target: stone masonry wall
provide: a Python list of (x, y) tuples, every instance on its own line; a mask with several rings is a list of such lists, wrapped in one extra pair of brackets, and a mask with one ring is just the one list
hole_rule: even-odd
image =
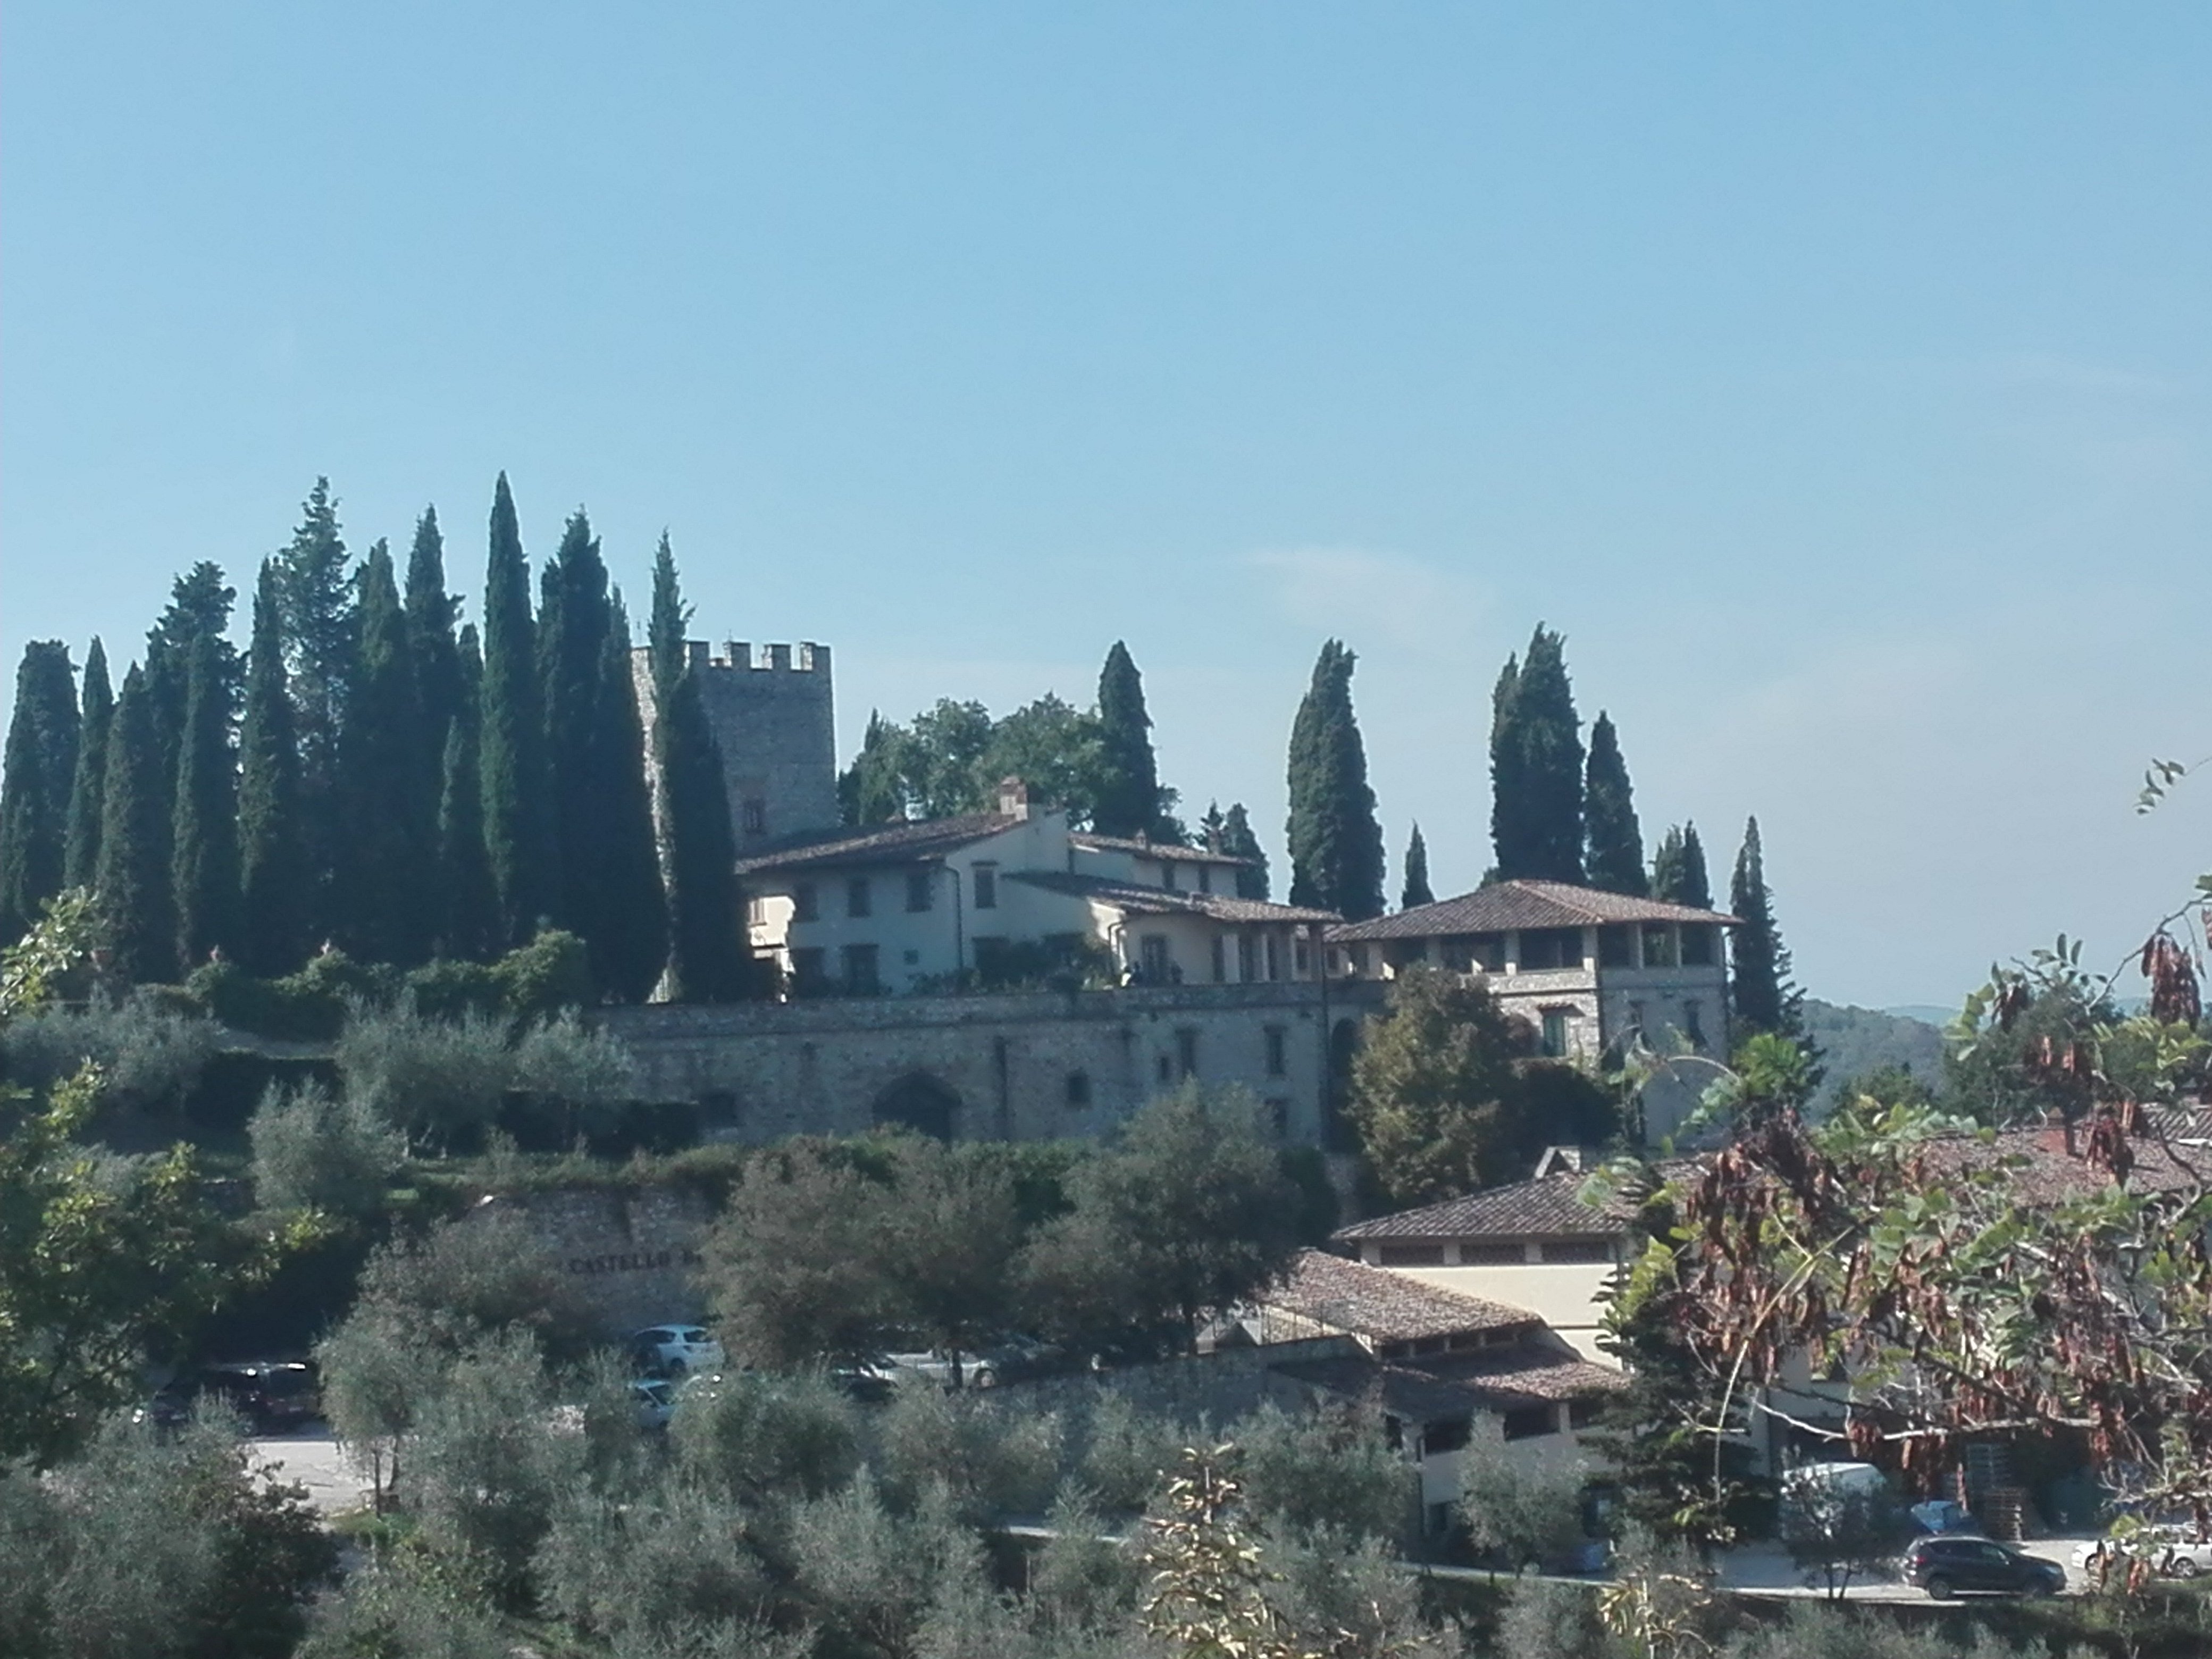
[(704, 1304), (693, 1279), (699, 1250), (714, 1212), (704, 1196), (690, 1189), (663, 1185), (633, 1190), (575, 1189), (497, 1195), (478, 1206), (476, 1215), (503, 1212), (521, 1213), (552, 1267), (565, 1277), (591, 1313), (599, 1335), (614, 1340), (654, 1323), (697, 1318)]
[[(688, 645), (708, 721), (721, 751), (732, 824), (741, 851), (747, 842), (836, 827), (841, 817), (836, 793), (836, 761), (830, 647), (813, 643), (767, 645), (762, 661), (749, 641), (729, 641), (717, 658), (702, 641)], [(648, 649), (633, 651), (633, 674), (649, 753), (657, 718)], [(749, 829), (747, 802), (758, 803), (759, 827)]]

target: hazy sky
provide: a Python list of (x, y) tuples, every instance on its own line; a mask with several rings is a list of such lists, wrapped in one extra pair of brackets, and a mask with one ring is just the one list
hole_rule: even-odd
[(902, 716), (945, 694), (1007, 706), (1052, 689), (1084, 703), (1116, 636), (1145, 669), (1164, 775), (1194, 806), (1243, 798), (1280, 860), (1285, 738), (1319, 643), (1336, 633), (1361, 653), (1355, 692), (1394, 861), (1418, 817), (1441, 892), (1472, 885), (1487, 862), (1486, 705), (1495, 672), (1540, 618), (1565, 631), (1581, 711), (1618, 721), (1648, 837), (1694, 816), (1723, 884), (1745, 814), (1760, 816), (1782, 927), (1814, 994), (1876, 1005), (1954, 1001), (1989, 965), (2069, 930), (2113, 960), (2212, 863), (2212, 770), (2148, 820), (2130, 810), (2146, 757), (2212, 752), (2206, 661), (2212, 602), (2212, 9), (2198, 6), (1304, 5), (89, 6), (18, 0), (0, 61), (0, 647), (103, 634), (120, 671), (179, 568), (212, 557), (244, 587), (326, 472), (356, 548), (439, 507), (459, 586), (477, 588), (492, 478), (510, 472), (534, 556), (584, 502), (635, 603), (659, 532), (670, 529), (704, 634), (834, 644), (846, 749), (874, 705)]

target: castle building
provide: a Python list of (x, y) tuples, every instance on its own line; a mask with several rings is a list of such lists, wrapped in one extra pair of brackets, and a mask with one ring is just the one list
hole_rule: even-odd
[[(728, 641), (717, 656), (706, 641), (685, 643), (708, 722), (721, 752), (732, 827), (740, 851), (770, 840), (836, 828), (841, 817), (836, 787), (837, 768), (830, 649), (818, 643), (772, 644), (756, 649), (749, 641)], [(634, 679), (649, 755), (658, 720), (649, 647), (636, 647), (632, 653)]]

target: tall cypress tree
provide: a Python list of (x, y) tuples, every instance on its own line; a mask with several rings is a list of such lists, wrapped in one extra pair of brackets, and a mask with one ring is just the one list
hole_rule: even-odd
[(849, 768), (838, 777), (838, 790), (842, 821), (854, 827), (870, 827), (905, 818), (906, 787), (903, 774), (908, 738), (904, 730), (872, 708), (860, 750)]
[(1640, 827), (1635, 811), (1630, 778), (1609, 714), (1601, 710), (1591, 730), (1585, 782), (1584, 812), (1587, 841), (1586, 876), (1590, 884), (1599, 889), (1641, 896), (1650, 890), (1644, 861)]
[(591, 941), (601, 916), (600, 884), (610, 850), (610, 823), (593, 757), (603, 690), (605, 649), (611, 630), (609, 584), (601, 551), (583, 508), (568, 519), (559, 548), (542, 572), (537, 644), (555, 840), (560, 850), (563, 880), (554, 914), (560, 925)]
[(1291, 903), (1334, 910), (1354, 921), (1382, 913), (1385, 856), (1372, 788), (1368, 785), (1364, 746), (1353, 714), (1350, 686), (1356, 658), (1340, 641), (1330, 640), (1320, 652), (1310, 686), (1294, 720), (1288, 769), (1290, 809), (1287, 836), (1291, 865)]
[(185, 744), (190, 683), (198, 641), (205, 636), (217, 640), (217, 678), (232, 701), (231, 714), (234, 715), (239, 682), (238, 655), (226, 636), (237, 592), (225, 582), (221, 567), (203, 560), (174, 580), (169, 603), (149, 635), (144, 665), (149, 707), (162, 758), (165, 787), (173, 791)]
[(276, 555), (288, 678), (300, 763), (298, 830), (308, 872), (313, 933), (326, 933), (340, 926), (334, 884), (346, 838), (339, 750), (350, 674), (358, 655), (356, 588), (327, 477), (318, 477), (302, 507), (302, 520), (289, 545)]
[(76, 683), (66, 646), (62, 641), (33, 641), (27, 645), (17, 677), (15, 704), (0, 763), (0, 943), (13, 943), (37, 921), (42, 908), (64, 885), (69, 812), (78, 754), (80, 720)]
[(1731, 911), (1741, 923), (1734, 932), (1731, 952), (1730, 991), (1735, 1020), (1747, 1032), (1776, 1032), (1796, 1036), (1802, 1029), (1802, 994), (1790, 982), (1791, 960), (1773, 917), (1771, 892), (1765, 879), (1760, 832), (1755, 817), (1749, 818), (1731, 883)]
[(1538, 624), (1523, 661), (1510, 658), (1494, 691), (1492, 744), (1493, 839), (1499, 879), (1537, 878), (1579, 883), (1583, 879), (1583, 752), (1563, 653), (1563, 636)]
[(300, 760), (286, 666), (280, 566), (273, 556), (262, 564), (253, 603), (244, 713), (240, 729), (238, 819), (240, 902), (238, 954), (250, 972), (267, 976), (287, 975), (299, 965), (307, 951), (313, 924), (309, 866), (302, 838)]
[(442, 763), (442, 786), (438, 828), (439, 920), (435, 940), (440, 955), (451, 958), (480, 961), (495, 953), (499, 929), (497, 895), (485, 848), (478, 744), (481, 662), (473, 625), (464, 625), (456, 643), (461, 698), (460, 710), (449, 724)]
[(685, 648), (689, 611), (683, 603), (671, 545), (664, 533), (656, 556), (653, 607), (648, 632), (654, 686), (653, 761), (658, 773), (670, 931), (669, 981), (672, 995), (684, 1001), (738, 1000), (752, 991), (750, 956), (735, 870), (735, 846), (720, 756)]
[(509, 484), (503, 471), (496, 483), (491, 520), (484, 610), (479, 739), (484, 842), (498, 898), (501, 942), (511, 947), (526, 943), (560, 901), (560, 889), (528, 574)]
[(351, 952), (367, 960), (411, 966), (428, 957), (437, 905), (434, 864), (434, 830), (421, 787), (429, 770), (413, 658), (388, 546), (380, 538), (371, 549), (362, 568), (357, 608), (359, 656), (349, 676), (349, 703), (340, 742), (341, 787), (346, 828), (336, 888), (343, 938)]
[(1161, 793), (1140, 674), (1123, 642), (1117, 641), (1107, 654), (1100, 677), (1097, 702), (1101, 743), (1101, 776), (1092, 826), (1099, 834), (1122, 836), (1152, 835), (1161, 829)]
[(1709, 910), (1712, 908), (1712, 895), (1702, 844), (1693, 823), (1669, 828), (1653, 859), (1650, 883), (1650, 896), (1666, 902)]
[(1270, 896), (1270, 880), (1267, 859), (1250, 823), (1248, 810), (1242, 802), (1236, 802), (1227, 810), (1222, 827), (1219, 851), (1249, 862), (1237, 871), (1236, 892), (1240, 898), (1266, 902)]
[(167, 852), (170, 805), (162, 788), (161, 757), (143, 668), (134, 663), (125, 677), (111, 725), (104, 794), (104, 821), (94, 886), (112, 968), (131, 982), (159, 982), (169, 977), (175, 965), (175, 914)]
[(172, 817), (171, 878), (176, 913), (175, 959), (187, 971), (219, 949), (235, 949), (238, 938), (239, 905), (236, 772), (231, 742), (231, 693), (216, 635), (203, 635), (193, 643), (184, 728)]
[(460, 714), (463, 692), (457, 635), (459, 603), (447, 587), (442, 538), (434, 507), (426, 507), (417, 523), (407, 566), (404, 604), (408, 647), (414, 665), (415, 691), (421, 735), (416, 745), (422, 768), (419, 812), (422, 823), (435, 823), (441, 799), (443, 754), (450, 725)]
[(1432, 903), (1435, 897), (1430, 882), (1425, 842), (1417, 821), (1412, 827), (1404, 861), (1404, 883), (1401, 896), (1401, 909), (1410, 909)]
[(95, 878), (100, 842), (107, 739), (114, 702), (103, 644), (96, 635), (90, 642), (83, 671), (77, 761), (70, 793), (65, 832), (64, 884), (70, 888), (91, 887)]
[(647, 759), (634, 675), (629, 619), (618, 590), (611, 595), (611, 624), (603, 643), (596, 715), (589, 758), (603, 836), (592, 900), (591, 960), (596, 981), (609, 995), (626, 1002), (641, 1002), (649, 996), (667, 963), (668, 923), (647, 773)]

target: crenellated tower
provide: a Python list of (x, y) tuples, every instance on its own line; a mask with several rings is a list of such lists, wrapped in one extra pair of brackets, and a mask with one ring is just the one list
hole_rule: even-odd
[[(834, 829), (839, 823), (830, 649), (818, 643), (753, 645), (742, 640), (726, 642), (721, 655), (713, 655), (708, 641), (690, 641), (685, 644), (708, 721), (720, 750), (733, 830), (741, 854), (748, 846), (811, 830)], [(633, 651), (633, 672), (649, 755), (658, 717), (648, 648)]]

